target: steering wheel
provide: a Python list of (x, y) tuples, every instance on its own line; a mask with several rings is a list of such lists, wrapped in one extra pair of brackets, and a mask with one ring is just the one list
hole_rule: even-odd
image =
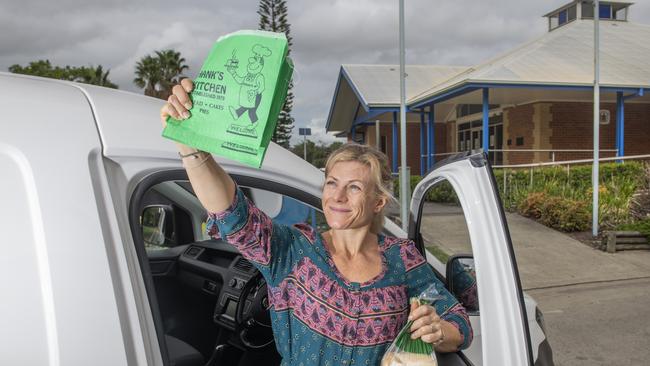
[[(270, 306), (268, 296), (267, 283), (259, 271), (256, 269), (254, 275), (249, 279), (241, 290), (238, 301), (235, 313), (235, 321), (241, 342), (247, 347), (251, 349), (258, 349), (263, 348), (273, 343), (274, 341), (269, 310)], [(245, 310), (247, 301), (251, 303), (246, 312)], [(255, 338), (258, 342), (251, 341), (250, 338)]]

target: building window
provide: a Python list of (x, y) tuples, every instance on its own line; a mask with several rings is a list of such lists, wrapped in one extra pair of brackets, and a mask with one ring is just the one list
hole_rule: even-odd
[(610, 4), (600, 4), (599, 7), (599, 15), (600, 19), (612, 19), (612, 11), (611, 13), (612, 8)]
[(577, 6), (575, 5), (568, 8), (566, 9), (567, 13), (568, 21), (570, 22), (576, 19), (577, 15)]
[(561, 25), (565, 24), (568, 21), (567, 16), (567, 9), (560, 11), (558, 15), (558, 24)]
[[(605, 3), (601, 2), (599, 5), (599, 9), (598, 12), (600, 19), (611, 20), (616, 20), (627, 21), (627, 13), (629, 5), (628, 3)], [(581, 5), (581, 15), (583, 19), (594, 19), (594, 1), (584, 1)], [(571, 19), (571, 14), (569, 14), (569, 22)]]
[[(457, 128), (457, 151), (469, 151), (483, 148), (482, 140), (483, 128), (482, 120), (476, 120), (459, 124)], [(495, 142), (490, 144), (490, 148), (498, 149), (502, 149), (502, 133), (503, 117), (500, 113), (489, 118), (488, 125), (489, 125), (490, 141)], [(490, 137), (495, 134), (495, 138)]]
[[(456, 108), (457, 118), (458, 118), (470, 115), (482, 113), (482, 108), (483, 108), (482, 104), (459, 104)], [(488, 108), (490, 110), (498, 108), (500, 106), (497, 104), (489, 104)]]

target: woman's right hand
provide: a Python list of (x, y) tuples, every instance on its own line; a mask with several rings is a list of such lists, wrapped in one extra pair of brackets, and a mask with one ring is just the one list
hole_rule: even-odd
[(189, 110), (192, 108), (192, 103), (189, 94), (193, 89), (193, 83), (191, 79), (187, 78), (181, 80), (180, 84), (175, 85), (172, 89), (172, 93), (161, 109), (160, 113), (161, 121), (163, 128), (166, 127), (166, 121), (169, 116), (178, 120), (183, 120), (189, 118), (190, 114)]

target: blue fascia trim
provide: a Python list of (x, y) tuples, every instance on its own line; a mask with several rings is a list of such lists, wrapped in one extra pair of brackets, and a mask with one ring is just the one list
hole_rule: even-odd
[(356, 86), (351, 80), (351, 79), (345, 70), (342, 65), (341, 69), (341, 73), (345, 78), (361, 104), (366, 112), (370, 111), (369, 110), (369, 107), (367, 103)]
[(332, 99), (332, 101), (328, 115), (326, 125), (326, 131), (328, 131), (331, 123), (331, 119), (333, 111), (335, 107), (336, 101), (336, 97), (338, 94), (340, 86), (340, 79), (341, 81), (340, 71), (337, 81), (336, 85)]
[[(479, 89), (488, 88), (518, 88), (541, 89), (568, 90), (593, 90), (593, 85), (550, 85), (528, 84), (521, 84), (487, 83), (466, 83), (441, 94), (422, 100), (408, 107), (412, 109), (420, 108), (432, 103), (438, 103)], [(620, 91), (624, 92), (635, 93), (643, 92), (646, 88), (622, 87), (605, 87), (601, 86), (599, 90), (607, 92), (616, 92)]]

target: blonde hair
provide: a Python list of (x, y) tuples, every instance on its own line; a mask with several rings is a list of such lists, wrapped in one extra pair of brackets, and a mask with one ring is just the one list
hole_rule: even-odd
[(379, 213), (377, 213), (373, 219), (371, 226), (370, 231), (376, 234), (382, 231), (384, 223), (384, 210), (389, 202), (394, 199), (392, 194), (393, 190), (393, 182), (387, 156), (383, 153), (375, 148), (368, 145), (363, 145), (355, 143), (347, 143), (342, 146), (330, 154), (325, 165), (325, 176), (328, 177), (332, 168), (336, 163), (353, 161), (361, 163), (367, 166), (370, 172), (370, 181), (376, 194), (376, 198), (382, 198), (386, 200), (386, 204)]

